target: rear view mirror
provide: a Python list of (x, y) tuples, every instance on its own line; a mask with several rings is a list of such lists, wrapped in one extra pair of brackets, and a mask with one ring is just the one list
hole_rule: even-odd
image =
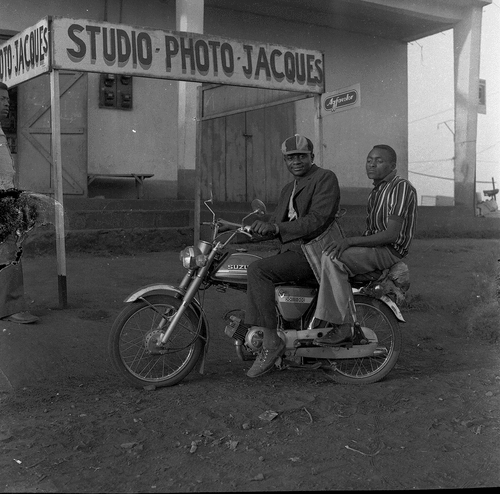
[(265, 204), (260, 200), (258, 199), (254, 199), (251, 204), (252, 209), (254, 213), (261, 215), (267, 214), (266, 213), (267, 209)]

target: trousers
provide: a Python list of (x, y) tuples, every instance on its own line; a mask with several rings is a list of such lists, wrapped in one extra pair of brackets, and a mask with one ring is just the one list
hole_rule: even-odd
[(278, 322), (275, 307), (275, 284), (288, 282), (301, 283), (316, 283), (316, 278), (304, 254), (293, 250), (289, 250), (263, 259), (255, 261), (248, 266), (247, 308), (245, 318), (245, 323), (270, 329), (276, 329)]
[(23, 272), (21, 262), (15, 265), (10, 265), (1, 270), (0, 271), (0, 319), (19, 312), (26, 310), (26, 303), (24, 293)]
[(343, 252), (339, 259), (332, 260), (323, 253), (321, 260), (321, 269), (320, 284), (316, 309), (314, 317), (335, 324), (351, 323), (349, 307), (353, 300), (352, 289), (348, 278), (358, 274), (362, 274), (377, 270), (383, 270), (389, 268), (401, 259), (384, 246), (378, 247), (350, 247)]

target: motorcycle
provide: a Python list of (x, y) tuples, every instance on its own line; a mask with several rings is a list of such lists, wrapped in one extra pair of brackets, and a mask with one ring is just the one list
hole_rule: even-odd
[[(124, 299), (126, 304), (115, 320), (110, 333), (108, 348), (110, 357), (117, 371), (134, 387), (160, 387), (176, 385), (195, 369), (203, 374), (209, 339), (209, 323), (202, 304), (198, 297), (200, 291), (213, 287), (222, 292), (228, 289), (246, 291), (248, 266), (262, 257), (242, 249), (228, 250), (228, 244), (242, 236), (253, 238), (250, 227), (243, 223), (252, 215), (263, 216), (267, 212), (263, 202), (257, 199), (252, 202), (252, 212), (244, 217), (240, 225), (218, 218), (210, 205), (211, 199), (203, 202), (212, 215), (212, 220), (201, 224), (211, 226), (212, 241), (200, 240), (197, 246), (188, 246), (180, 252), (180, 259), (187, 271), (179, 285), (157, 283), (139, 288)], [(350, 281), (353, 291), (353, 302), (349, 308), (354, 322), (352, 341), (332, 347), (316, 346), (313, 340), (327, 333), (331, 327), (318, 327), (314, 315), (318, 286), (299, 286), (290, 283), (275, 285), (275, 303), (278, 320), (278, 334), (286, 342), (286, 351), (275, 364), (278, 369), (322, 369), (336, 382), (344, 384), (367, 384), (377, 382), (386, 376), (396, 364), (402, 345), (400, 322), (405, 322), (396, 301), (400, 302), (409, 285), (408, 268), (402, 261), (389, 270), (353, 277)], [(244, 310), (236, 309), (224, 314), (225, 334), (233, 340), (238, 357), (243, 361), (255, 359), (263, 344), (262, 329), (244, 324)]]

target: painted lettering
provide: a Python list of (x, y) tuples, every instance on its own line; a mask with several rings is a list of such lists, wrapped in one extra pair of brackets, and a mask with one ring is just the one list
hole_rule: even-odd
[(101, 28), (97, 26), (86, 26), (86, 30), (89, 34), (90, 40), (90, 51), (91, 63), (95, 65), (97, 58), (97, 41), (96, 43), (97, 34), (100, 34), (101, 30)]
[(258, 79), (260, 75), (260, 71), (264, 69), (266, 77), (269, 80), (271, 76), (271, 72), (265, 48), (261, 47), (259, 50), (258, 56), (256, 64), (255, 77)]
[(193, 42), (191, 38), (188, 40), (188, 45), (186, 46), (185, 42), (185, 38), (181, 37), (180, 41), (180, 45), (182, 64), (182, 70), (185, 72), (187, 68), (186, 62), (186, 58), (189, 57), (190, 61), (190, 68), (191, 72), (195, 72), (195, 62)]
[(126, 31), (121, 29), (117, 29), (117, 38), (116, 42), (117, 44), (117, 48), (118, 66), (122, 67), (126, 65), (131, 55), (131, 44), (130, 39)]
[[(60, 67), (71, 67), (58, 58), (62, 51), (67, 62), (81, 63), (81, 70), (93, 70), (90, 65), (95, 64), (95, 69), (112, 72), (120, 73), (122, 68), (127, 74), (132, 69), (144, 68), (150, 71), (149, 76), (190, 80), (274, 88), (311, 92), (321, 92), (324, 88), (324, 76), (323, 59), (320, 52), (265, 44), (225, 39), (189, 33), (148, 31), (121, 25), (65, 19), (54, 21), (56, 42), (59, 47), (62, 40), (57, 29), (60, 24), (67, 33), (63, 50), (56, 50), (56, 64)], [(28, 68), (35, 62), (38, 52), (39, 37), (37, 29), (33, 37), (24, 39), (17, 49), (24, 51), (12, 60)], [(3, 68), (7, 67), (3, 56)], [(17, 48), (12, 44), (13, 52)], [(132, 71), (141, 75), (137, 70)]]
[(252, 56), (251, 56), (253, 48), (251, 45), (243, 45), (243, 48), (247, 56), (247, 66), (243, 66), (242, 68), (245, 75), (245, 76), (249, 77), (253, 74), (252, 61)]
[(140, 32), (137, 36), (137, 56), (140, 64), (142, 68), (146, 70), (150, 68), (153, 62), (153, 53), (152, 42), (151, 38), (148, 33)]
[(296, 78), (297, 82), (301, 83), (301, 84), (305, 82), (306, 78), (305, 58), (305, 54), (303, 53), (295, 53), (296, 76)]
[(106, 64), (111, 65), (115, 62), (116, 58), (116, 50), (115, 33), (115, 29), (111, 28), (109, 31), (109, 40), (108, 37), (108, 29), (104, 27), (102, 31), (103, 47), (103, 57)]
[(207, 74), (210, 67), (209, 53), (209, 49), (208, 45), (205, 41), (201, 40), (197, 40), (195, 44), (196, 65), (199, 72), (205, 75)]
[(208, 44), (212, 49), (213, 70), (214, 75), (218, 75), (218, 55), (217, 51), (221, 44), (220, 42), (216, 41), (208, 40)]
[(288, 82), (293, 83), (295, 80), (295, 58), (292, 52), (287, 51), (284, 56), (284, 69), (286, 78)]
[(276, 63), (276, 58), (282, 56), (282, 52), (278, 49), (274, 49), (271, 53), (270, 58), (270, 65), (273, 76), (277, 81), (281, 81), (284, 77), (284, 73), (277, 70)]
[(46, 36), (47, 26), (36, 26), (35, 28), (23, 33), (6, 43), (0, 50), (0, 80), (6, 80), (21, 76), (28, 73), (32, 68), (35, 69), (44, 59), (45, 54), (48, 52), (48, 44)]
[(78, 63), (85, 57), (87, 48), (85, 42), (76, 35), (84, 31), (84, 27), (80, 25), (76, 24), (71, 24), (68, 29), (68, 37), (74, 42), (78, 49), (78, 50), (70, 48), (67, 49), (67, 53), (69, 58), (74, 62)]
[[(125, 29), (101, 27), (93, 25), (82, 26), (77, 24), (72, 24), (68, 29), (68, 36), (75, 44), (77, 48), (68, 48), (67, 53), (70, 60), (76, 63), (82, 62), (86, 56), (88, 51), (90, 52), (90, 63), (96, 64), (102, 55), (103, 61), (109, 66), (117, 65), (119, 67), (125, 67), (131, 61), (133, 66), (136, 68), (138, 61), (144, 69), (148, 69), (151, 65), (153, 56), (152, 51), (152, 41), (148, 33), (142, 32), (131, 31), (130, 35)], [(79, 35), (85, 31), (87, 35), (86, 41)]]
[(170, 72), (172, 68), (172, 57), (177, 55), (179, 48), (179, 44), (177, 40), (174, 36), (165, 36), (165, 46), (166, 56), (165, 54), (166, 62), (166, 72)]
[(234, 55), (232, 46), (228, 43), (223, 43), (221, 46), (221, 62), (223, 70), (226, 75), (232, 75), (234, 72)]
[(316, 82), (318, 85), (323, 83), (324, 79), (324, 76), (322, 64), (322, 60), (320, 59), (316, 59), (315, 61), (315, 65), (317, 73), (318, 73), (318, 77), (316, 78)]

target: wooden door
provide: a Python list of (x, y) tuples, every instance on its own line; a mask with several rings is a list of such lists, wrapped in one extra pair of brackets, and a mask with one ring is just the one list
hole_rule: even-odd
[(246, 182), (247, 202), (257, 197), (267, 203), (277, 203), (280, 191), (286, 183), (290, 181), (291, 177), (282, 158), (281, 145), (284, 140), (295, 133), (295, 118), (294, 103), (288, 103), (251, 111), (246, 113)]
[[(18, 89), (18, 154), (17, 161), (20, 188), (46, 194), (54, 193), (51, 148), (51, 104), (49, 75), (43, 75), (20, 85)], [(86, 195), (87, 189), (87, 75), (75, 72), (60, 72), (61, 140), (63, 176), (63, 190), (65, 194)]]
[(201, 168), (202, 198), (208, 197), (210, 189), (216, 201), (227, 202), (250, 202), (256, 197), (268, 203), (276, 203), (282, 187), (291, 179), (283, 162), (281, 152), (281, 143), (295, 132), (295, 105), (291, 102), (209, 119), (203, 121), (202, 130)]

